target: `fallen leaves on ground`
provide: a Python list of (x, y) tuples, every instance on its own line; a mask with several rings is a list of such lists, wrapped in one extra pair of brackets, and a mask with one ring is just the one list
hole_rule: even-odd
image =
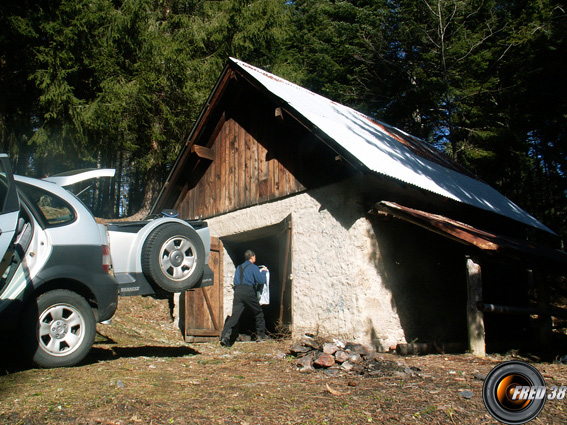
[[(365, 376), (346, 373), (331, 375), (318, 368), (312, 373), (299, 373), (294, 359), (283, 355), (291, 341), (256, 342), (238, 342), (228, 350), (215, 343), (186, 344), (172, 321), (167, 302), (139, 298), (123, 299), (112, 326), (101, 325), (95, 346), (85, 362), (77, 367), (51, 370), (28, 369), (17, 363), (17, 353), (4, 354), (0, 371), (0, 424), (59, 424), (96, 425), (158, 424), (284, 424), (367, 423), (497, 424), (484, 407), (482, 396), (483, 378), (500, 362), (510, 360), (510, 356), (492, 356), (480, 359), (469, 355), (436, 355), (405, 357), (381, 353), (385, 362), (392, 362), (417, 372), (409, 374)], [(567, 422), (564, 401), (549, 401), (533, 424), (562, 424)], [(548, 382), (554, 385), (567, 385), (566, 366), (558, 364), (534, 363)]]

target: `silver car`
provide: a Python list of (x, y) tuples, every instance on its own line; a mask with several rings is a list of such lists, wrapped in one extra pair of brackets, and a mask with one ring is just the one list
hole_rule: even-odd
[[(208, 265), (210, 250), (210, 235), (207, 223), (201, 220), (182, 220), (177, 217), (177, 212), (173, 210), (166, 210), (159, 214), (142, 221), (125, 221), (106, 224), (109, 242), (113, 274), (119, 283), (119, 294), (123, 296), (142, 295), (151, 295), (157, 298), (199, 287), (209, 286), (213, 284), (213, 274)], [(112, 169), (90, 169), (72, 171), (42, 179), (64, 187), (71, 187), (76, 184), (93, 178), (112, 177), (116, 171)]]
[(140, 222), (128, 222), (105, 225), (97, 224), (90, 210), (75, 196), (63, 187), (77, 183), (89, 178), (114, 175), (114, 170), (87, 170), (69, 173), (40, 180), (21, 176), (13, 176), (7, 155), (0, 154), (0, 269), (0, 331), (14, 334), (26, 357), (40, 367), (58, 367), (75, 365), (86, 356), (93, 344), (96, 331), (96, 323), (110, 319), (116, 310), (119, 295), (148, 295), (159, 297), (170, 293), (212, 284), (212, 274), (207, 265), (210, 247), (209, 231), (205, 222), (187, 222), (167, 215)]

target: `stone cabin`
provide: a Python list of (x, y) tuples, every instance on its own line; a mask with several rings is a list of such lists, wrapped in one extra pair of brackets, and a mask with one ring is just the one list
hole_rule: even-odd
[(373, 345), (382, 351), (405, 341), (470, 343), (471, 350), (482, 353), (485, 343), (500, 341), (509, 316), (484, 313), (475, 306), (479, 301), (499, 305), (525, 307), (535, 280), (533, 271), (566, 264), (563, 253), (543, 245), (527, 244), (526, 239), (555, 244), (557, 237), (551, 230), (483, 182), (421, 140), (239, 60), (229, 60), (177, 160), (153, 210), (176, 208), (183, 219), (207, 219), (213, 239), (210, 264), (215, 273), (215, 286), (187, 292), (181, 299), (181, 315), (187, 340), (197, 341), (217, 337), (231, 308), (233, 274), (248, 247), (256, 251), (259, 263), (269, 266), (271, 277), (271, 303), (265, 308), (268, 331), (299, 336), (308, 333), (331, 336)]

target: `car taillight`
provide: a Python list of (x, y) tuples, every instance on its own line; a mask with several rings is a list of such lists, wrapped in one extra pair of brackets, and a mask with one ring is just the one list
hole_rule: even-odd
[(103, 254), (102, 258), (102, 262), (103, 268), (105, 272), (110, 273), (111, 267), (111, 261), (110, 250), (108, 246), (104, 245), (102, 247)]

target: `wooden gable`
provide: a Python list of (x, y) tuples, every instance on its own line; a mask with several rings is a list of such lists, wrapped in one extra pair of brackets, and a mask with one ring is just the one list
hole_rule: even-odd
[(170, 190), (169, 201), (184, 219), (207, 218), (273, 200), (336, 181), (346, 177), (354, 171), (331, 149), (267, 96), (263, 94), (242, 77), (226, 78), (227, 87), (218, 88), (222, 93), (197, 127), (196, 133), (188, 148), (172, 183), (176, 185), (177, 190)]

